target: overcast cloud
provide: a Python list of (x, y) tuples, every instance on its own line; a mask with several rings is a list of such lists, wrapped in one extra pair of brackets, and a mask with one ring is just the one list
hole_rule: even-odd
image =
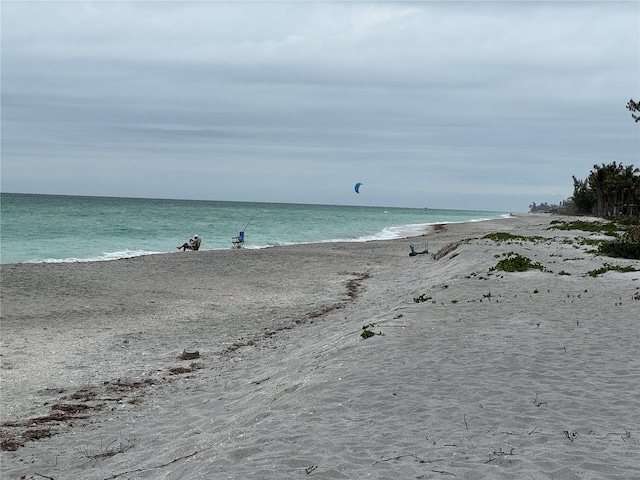
[[(594, 164), (615, 162), (640, 166), (640, 129), (624, 106), (630, 98), (640, 99), (640, 2), (535, 1), (527, 2), (195, 2), (143, 1), (1, 2), (2, 8), (2, 192), (15, 192), (301, 203), (350, 204), (515, 211), (527, 211), (531, 201), (556, 203), (572, 194), (572, 174), (584, 179)], [(352, 191), (357, 181), (365, 183), (359, 196)]]

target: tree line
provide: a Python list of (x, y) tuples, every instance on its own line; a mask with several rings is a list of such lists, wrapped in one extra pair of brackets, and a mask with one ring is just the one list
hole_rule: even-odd
[[(624, 216), (629, 217), (637, 217), (640, 223), (640, 170), (632, 165), (617, 164), (615, 161), (609, 164), (594, 165), (588, 176), (584, 179), (580, 179), (573, 176), (574, 195), (559, 205), (551, 205), (544, 203), (537, 205), (533, 202), (529, 207), (531, 212), (557, 212), (580, 215), (593, 215), (604, 218)], [(635, 122), (640, 122), (640, 116), (633, 112), (640, 112), (640, 103), (630, 99), (626, 106)]]
[(615, 161), (609, 164), (594, 165), (592, 170), (584, 181), (573, 176), (574, 190), (572, 201), (576, 214), (593, 214), (599, 217), (604, 218), (619, 216), (640, 216), (640, 170), (632, 165), (617, 164)]
[(548, 212), (575, 215), (594, 215), (602, 218), (619, 217), (637, 217), (640, 221), (640, 169), (631, 165), (627, 166), (615, 162), (608, 164), (594, 165), (588, 176), (584, 180), (573, 176), (574, 191), (572, 196), (559, 204), (550, 204), (546, 202), (538, 204), (534, 202), (529, 206), (530, 213)]
[[(640, 170), (632, 165), (625, 166), (614, 162), (610, 164), (595, 165), (586, 179), (582, 180), (573, 176), (574, 193), (571, 199), (576, 214), (594, 214), (602, 218), (618, 216), (636, 216), (640, 219)], [(640, 103), (630, 99), (626, 106), (635, 122), (640, 122), (640, 116), (633, 112), (640, 112)]]

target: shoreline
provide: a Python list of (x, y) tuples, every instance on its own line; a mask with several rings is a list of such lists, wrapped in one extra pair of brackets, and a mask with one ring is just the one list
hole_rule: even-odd
[[(51, 203), (62, 215), (57, 218), (67, 226), (61, 230), (56, 227), (53, 218), (41, 225), (39, 232), (26, 250), (22, 239), (25, 232), (34, 232), (31, 224), (37, 220), (39, 210), (45, 202), (33, 201), (24, 206), (17, 202), (3, 202), (1, 264), (30, 263), (70, 263), (112, 260), (175, 252), (175, 246), (180, 245), (196, 232), (203, 238), (202, 250), (224, 250), (232, 248), (231, 240), (243, 228), (248, 229), (246, 248), (267, 248), (271, 246), (314, 243), (382, 240), (394, 237), (400, 238), (420, 233), (415, 225), (447, 220), (494, 218), (499, 212), (479, 212), (452, 210), (435, 210), (430, 213), (417, 209), (373, 207), (364, 207), (280, 204), (273, 208), (271, 204), (206, 201), (193, 209), (185, 209), (185, 205), (169, 200), (95, 199), (85, 202), (71, 200), (75, 197), (65, 197), (65, 201), (58, 201)], [(172, 221), (165, 225), (165, 217)]]
[[(416, 237), (366, 242), (325, 243), (251, 249), (162, 254), (104, 262), (2, 265), (2, 427), (3, 441), (37, 429), (27, 423), (39, 418), (37, 430), (50, 432), (13, 451), (2, 451), (2, 477), (105, 478), (290, 478), (307, 475), (317, 478), (405, 478), (446, 472), (462, 478), (632, 478), (640, 464), (633, 454), (640, 445), (640, 408), (632, 392), (639, 382), (640, 360), (634, 355), (640, 336), (634, 313), (640, 304), (640, 272), (610, 272), (593, 278), (585, 273), (606, 263), (637, 266), (637, 262), (594, 257), (576, 242), (586, 232), (545, 230), (551, 220), (568, 217), (525, 214), (504, 219), (450, 224)], [(502, 254), (518, 251), (552, 271), (491, 272)], [(548, 238), (547, 242), (495, 242), (480, 237), (495, 231)], [(409, 243), (428, 243), (429, 254), (409, 257)], [(456, 247), (436, 261), (433, 254), (455, 243)], [(184, 351), (198, 350), (198, 359), (179, 359)]]
[[(288, 247), (300, 245), (329, 244), (356, 243), (365, 243), (375, 241), (401, 240), (401, 239), (424, 236), (434, 225), (441, 224), (449, 225), (490, 221), (496, 219), (479, 219), (475, 220), (454, 222), (437, 222), (387, 227), (381, 231), (367, 236), (358, 237), (351, 239), (332, 239), (295, 243), (287, 243), (276, 245), (258, 245), (246, 246), (242, 247), (249, 250), (259, 250), (271, 248)], [(54, 259), (32, 260), (21, 262), (14, 262), (0, 263), (0, 266), (5, 266), (29, 264), (65, 264), (88, 263), (107, 262), (132, 259), (133, 258), (160, 255), (169, 255), (177, 253), (173, 250), (169, 251), (136, 251), (126, 250), (122, 252), (105, 253), (103, 257)], [(233, 250), (233, 247), (208, 248), (204, 247), (199, 252), (212, 252), (225, 251), (229, 249)], [(384, 233), (390, 230), (397, 232), (388, 237)]]

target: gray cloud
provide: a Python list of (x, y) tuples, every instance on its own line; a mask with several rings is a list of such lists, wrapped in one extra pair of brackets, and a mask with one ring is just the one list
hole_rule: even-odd
[(352, 182), (366, 181), (368, 204), (509, 210), (525, 210), (531, 201), (558, 201), (572, 194), (571, 175), (585, 176), (595, 162), (638, 163), (640, 145), (638, 131), (624, 107), (628, 98), (639, 95), (640, 73), (639, 4), (632, 2), (500, 2), (340, 3), (268, 2), (4, 2), (2, 13), (2, 191), (324, 203), (353, 203)]

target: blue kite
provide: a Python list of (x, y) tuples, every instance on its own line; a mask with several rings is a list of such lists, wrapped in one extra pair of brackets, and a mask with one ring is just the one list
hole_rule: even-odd
[(357, 183), (356, 183), (354, 188), (355, 190), (355, 192), (359, 194), (359, 190), (361, 185), (363, 184), (359, 182)]

